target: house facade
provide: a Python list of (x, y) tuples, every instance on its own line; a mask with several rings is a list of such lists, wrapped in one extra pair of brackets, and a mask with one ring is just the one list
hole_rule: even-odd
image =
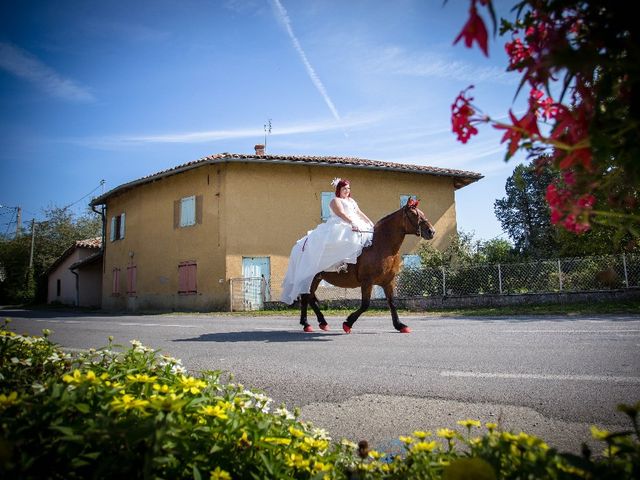
[[(218, 154), (179, 166), (120, 186), (93, 200), (92, 206), (104, 206), (106, 225), (103, 268), (102, 307), (108, 310), (200, 310), (229, 310), (233, 286), (232, 279), (242, 277), (262, 277), (270, 287), (271, 298), (278, 298), (290, 251), (294, 243), (324, 219), (333, 192), (330, 182), (335, 177), (348, 178), (352, 183), (352, 194), (364, 212), (374, 221), (399, 208), (401, 201), (413, 196), (421, 199), (421, 207), (439, 233), (433, 241), (436, 247), (444, 247), (456, 230), (455, 190), (483, 178), (479, 173), (350, 158), (264, 155), (257, 145), (254, 155)], [(418, 239), (407, 236), (401, 253), (408, 253), (415, 249)]]
[[(94, 307), (100, 307), (102, 296), (102, 264), (101, 237), (77, 241), (62, 254), (49, 268), (47, 272), (48, 280), (47, 303), (58, 303), (71, 306)], [(87, 265), (80, 272), (78, 268), (83, 265)]]

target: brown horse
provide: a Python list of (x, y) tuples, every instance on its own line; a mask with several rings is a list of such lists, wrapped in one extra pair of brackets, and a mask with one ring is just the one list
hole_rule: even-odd
[(411, 329), (399, 321), (393, 298), (395, 279), (401, 267), (400, 249), (406, 234), (412, 234), (430, 241), (434, 237), (435, 231), (432, 225), (418, 208), (418, 202), (410, 200), (405, 206), (381, 219), (374, 225), (372, 244), (363, 250), (355, 264), (349, 264), (346, 272), (320, 272), (313, 279), (309, 293), (300, 295), (301, 315), (300, 322), (306, 332), (313, 332), (312, 328), (307, 321), (307, 307), (311, 306), (317, 317), (321, 330), (328, 330), (328, 324), (319, 308), (315, 291), (322, 280), (342, 288), (361, 287), (361, 305), (359, 309), (350, 314), (343, 324), (343, 330), (349, 334), (359, 316), (369, 308), (372, 289), (375, 284), (383, 288), (391, 313), (394, 328), (403, 333), (410, 333)]

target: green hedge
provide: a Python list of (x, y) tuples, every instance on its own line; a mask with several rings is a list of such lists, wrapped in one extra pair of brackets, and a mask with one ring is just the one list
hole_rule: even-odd
[(462, 431), (443, 428), (434, 433), (417, 431), (401, 438), (405, 453), (394, 457), (347, 440), (332, 442), (326, 432), (298, 419), (297, 413), (291, 413), (283, 406), (273, 409), (269, 397), (238, 384), (221, 381), (221, 372), (206, 372), (194, 377), (188, 374), (179, 361), (133, 341), (126, 351), (117, 351), (110, 338), (107, 347), (71, 356), (50, 341), (46, 329), (43, 337), (18, 335), (8, 329), (8, 319), (0, 330), (0, 478), (74, 478), (347, 479), (409, 479), (640, 478), (640, 449), (637, 419), (639, 405), (621, 407), (632, 419), (633, 431), (611, 433), (592, 428), (594, 436), (603, 441), (603, 453), (591, 457), (588, 451), (581, 457), (556, 452), (538, 438), (522, 433), (501, 432), (498, 425), (469, 420), (458, 421)]

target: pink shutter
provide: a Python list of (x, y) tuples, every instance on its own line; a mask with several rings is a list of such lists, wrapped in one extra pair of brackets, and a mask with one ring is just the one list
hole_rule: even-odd
[(131, 295), (136, 293), (137, 273), (137, 266), (133, 265), (127, 267), (127, 294)]
[(196, 273), (197, 263), (190, 261), (188, 262), (182, 262), (179, 264), (178, 271), (179, 276), (178, 280), (179, 282), (179, 286), (178, 293), (185, 294), (197, 293), (196, 278)]
[(113, 268), (112, 275), (113, 282), (112, 287), (112, 294), (115, 295), (119, 295), (120, 291), (119, 288), (120, 280), (119, 276), (120, 270), (119, 268)]

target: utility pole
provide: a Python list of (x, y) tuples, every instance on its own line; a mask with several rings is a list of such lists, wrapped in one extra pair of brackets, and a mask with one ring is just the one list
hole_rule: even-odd
[(33, 266), (34, 247), (35, 239), (35, 219), (32, 219), (31, 232), (31, 247), (29, 264), (29, 268), (30, 270)]
[(17, 238), (21, 235), (22, 219), (22, 211), (21, 207), (16, 207), (16, 218), (17, 216), (16, 225), (16, 232), (15, 237)]

